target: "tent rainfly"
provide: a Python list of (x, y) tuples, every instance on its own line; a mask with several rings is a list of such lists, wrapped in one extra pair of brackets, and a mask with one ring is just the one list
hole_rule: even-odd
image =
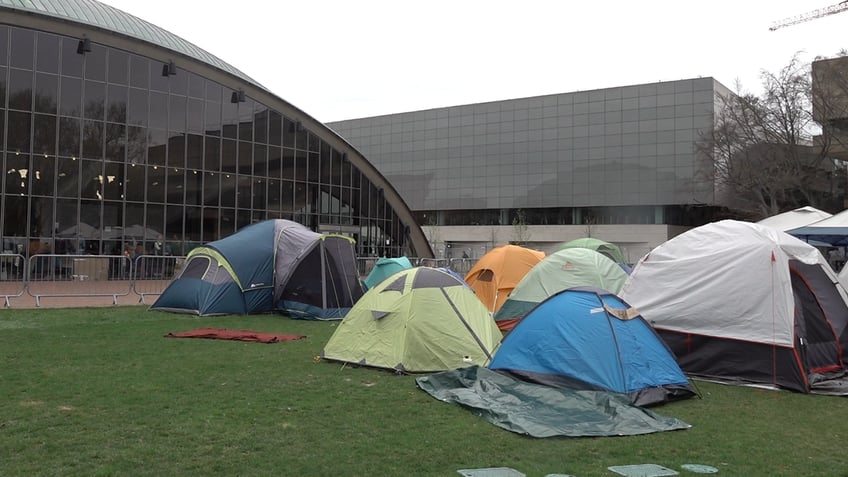
[(478, 260), (465, 277), (465, 281), (473, 290), (482, 303), (492, 312), (497, 312), (506, 300), (508, 295), (526, 274), (545, 257), (546, 253), (515, 245), (504, 245), (491, 250)]
[(182, 269), (150, 308), (156, 310), (192, 313), (200, 315), (243, 314), (277, 311), (295, 318), (314, 319), (340, 319), (363, 294), (357, 273), (353, 240), (345, 236), (312, 232), (301, 224), (287, 220), (275, 219), (252, 224), (223, 239), (209, 243), (190, 252)]
[(560, 250), (572, 248), (584, 248), (596, 251), (606, 256), (618, 264), (626, 263), (623, 255), (619, 246), (615, 244), (591, 237), (587, 237), (569, 241), (560, 245)]
[(567, 389), (610, 391), (628, 396), (632, 403), (641, 406), (649, 406), (696, 395), (694, 388), (676, 362), (673, 354), (639, 313), (614, 294), (593, 287), (579, 287), (561, 291), (549, 297), (532, 310), (504, 339), (488, 368), (512, 375), (526, 381)]
[(756, 223), (770, 227), (785, 232), (801, 227), (832, 217), (832, 214), (820, 210), (810, 206), (806, 206), (762, 219)]
[(727, 382), (767, 385), (805, 392), (841, 393), (846, 390), (823, 390), (836, 384), (830, 377), (845, 371), (844, 351), (848, 345), (848, 296), (822, 254), (814, 247), (794, 237), (766, 226), (747, 222), (724, 220), (692, 229), (658, 246), (638, 262), (620, 293), (622, 298), (637, 308), (654, 327), (676, 355), (681, 368), (692, 375)]
[(565, 289), (583, 286), (592, 286), (617, 294), (627, 279), (627, 273), (616, 263), (605, 255), (588, 248), (564, 248), (546, 257), (526, 274), (511, 293), (504, 304), (494, 316), (499, 328), (504, 331), (511, 330), (530, 310), (550, 296)]
[(412, 264), (408, 258), (404, 257), (391, 257), (393, 258), (382, 257), (378, 259), (364, 281), (366, 289), (372, 288), (378, 284), (387, 277), (399, 271), (412, 268)]
[(323, 353), (324, 359), (390, 369), (400, 372), (430, 372), (447, 370), (475, 364), (484, 365), (490, 359), (501, 339), (501, 335), (490, 313), (463, 282), (450, 274), (434, 268), (418, 267), (400, 271), (384, 280), (368, 291), (347, 314), (325, 346)]

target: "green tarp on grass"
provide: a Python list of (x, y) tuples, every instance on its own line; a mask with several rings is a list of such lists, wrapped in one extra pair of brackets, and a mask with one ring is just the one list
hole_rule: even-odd
[(590, 437), (635, 435), (691, 428), (689, 424), (672, 417), (663, 416), (652, 411), (631, 405), (626, 397), (604, 391), (580, 391), (560, 389), (524, 382), (479, 366), (473, 366), (439, 373), (416, 379), (417, 386), (438, 400), (459, 404), (496, 425), (510, 431), (535, 437)]

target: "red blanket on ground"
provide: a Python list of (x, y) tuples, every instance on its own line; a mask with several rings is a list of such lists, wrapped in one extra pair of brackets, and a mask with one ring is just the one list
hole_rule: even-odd
[(272, 343), (296, 340), (307, 337), (304, 335), (296, 335), (265, 333), (247, 330), (231, 330), (220, 328), (201, 328), (198, 329), (175, 333), (169, 333), (164, 337), (181, 338), (200, 338), (248, 341), (266, 343)]

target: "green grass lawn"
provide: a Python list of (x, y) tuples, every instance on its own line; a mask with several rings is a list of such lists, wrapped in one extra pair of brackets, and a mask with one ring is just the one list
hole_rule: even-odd
[[(1, 310), (0, 319), (0, 476), (200, 475), (205, 476), (457, 476), (457, 468), (511, 467), (533, 477), (556, 473), (584, 476), (614, 476), (607, 466), (652, 463), (680, 470), (681, 463), (714, 465), (726, 476), (848, 476), (848, 399), (818, 396), (698, 383), (703, 397), (654, 408), (657, 412), (681, 419), (694, 426), (688, 430), (631, 437), (534, 439), (504, 431), (458, 406), (439, 402), (416, 388), (413, 377), (316, 360), (335, 328), (334, 323), (298, 321), (275, 315), (206, 318), (147, 311), (143, 306), (59, 310)], [(273, 344), (197, 339), (163, 338), (166, 334), (206, 326), (306, 335), (307, 339)]]

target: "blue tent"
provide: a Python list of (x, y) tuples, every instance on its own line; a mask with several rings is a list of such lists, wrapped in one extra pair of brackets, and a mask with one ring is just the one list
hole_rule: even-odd
[(414, 268), (408, 258), (404, 257), (389, 258), (383, 257), (378, 259), (368, 276), (365, 278), (364, 283), (367, 289), (371, 289), (388, 277), (400, 271), (412, 268)]
[(505, 338), (488, 367), (526, 381), (562, 388), (610, 391), (626, 395), (638, 406), (647, 406), (696, 395), (694, 389), (678, 365), (673, 354), (645, 320), (632, 308), (614, 294), (597, 288), (581, 287), (563, 290), (549, 297), (534, 308)]
[(223, 239), (209, 243), (190, 252), (183, 267), (150, 309), (191, 313), (201, 315), (244, 314), (277, 311), (296, 318), (319, 319), (340, 319), (363, 294), (356, 270), (353, 240), (345, 236), (316, 233), (295, 222), (277, 219), (252, 224)]

